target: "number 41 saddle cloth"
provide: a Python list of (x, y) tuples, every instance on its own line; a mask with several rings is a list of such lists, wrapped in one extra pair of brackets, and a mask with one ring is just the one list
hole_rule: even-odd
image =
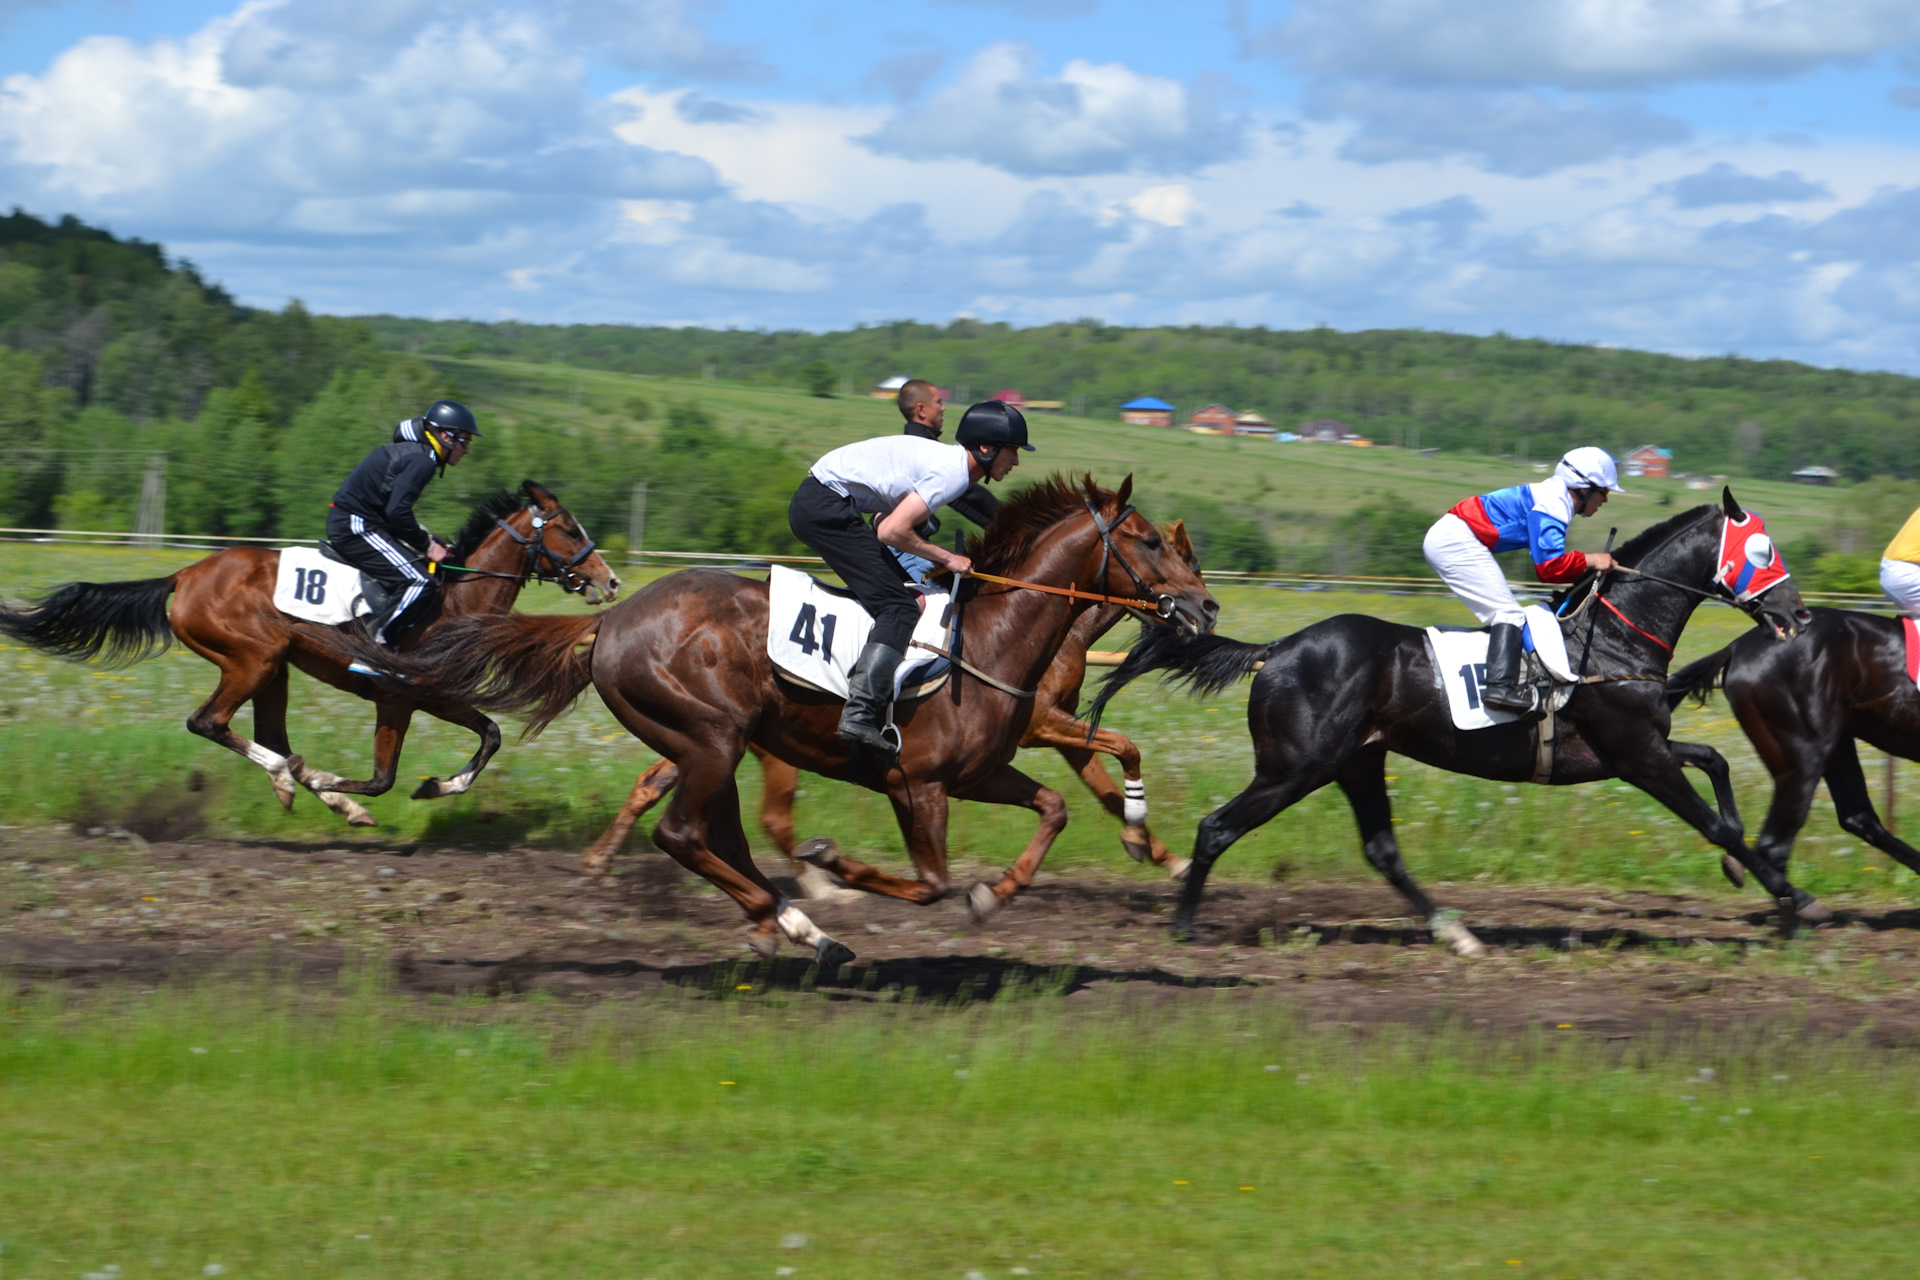
[[(848, 691), (848, 672), (866, 644), (873, 625), (871, 617), (848, 591), (825, 584), (805, 573), (775, 565), (768, 578), (770, 603), (767, 652), (780, 675), (794, 683), (844, 699)], [(896, 676), (896, 699), (917, 697), (933, 691), (945, 680), (949, 660), (924, 648), (910, 646)], [(954, 611), (950, 592), (914, 587), (921, 595), (921, 615), (912, 639), (950, 652)]]

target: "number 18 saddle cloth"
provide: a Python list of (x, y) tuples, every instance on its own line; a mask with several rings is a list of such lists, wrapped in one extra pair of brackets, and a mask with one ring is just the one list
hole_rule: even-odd
[(304, 620), (330, 625), (337, 625), (374, 611), (365, 598), (359, 571), (351, 566), (327, 557), (313, 547), (289, 547), (280, 549), (273, 604), (282, 612)]

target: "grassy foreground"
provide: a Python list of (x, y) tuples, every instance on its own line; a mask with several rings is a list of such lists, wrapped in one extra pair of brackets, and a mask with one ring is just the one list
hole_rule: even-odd
[(1273, 1011), (1241, 1004), (1088, 1016), (1042, 998), (958, 1011), (909, 1006), (805, 1011), (747, 991), (719, 1006), (670, 1000), (599, 1006), (422, 1007), (366, 990), (332, 998), (229, 989), (94, 997), (78, 1008), (14, 1003), (0, 1038), (0, 1209), (6, 1276), (455, 1276), (1201, 1276), (1487, 1274), (1596, 1277), (1877, 1276), (1911, 1249), (1911, 1198), (1920, 1167), (1920, 1095), (1905, 1059), (1692, 1045), (1611, 1055), (1584, 1038), (1498, 1044), (1440, 1035), (1354, 1041), (1300, 1030)]

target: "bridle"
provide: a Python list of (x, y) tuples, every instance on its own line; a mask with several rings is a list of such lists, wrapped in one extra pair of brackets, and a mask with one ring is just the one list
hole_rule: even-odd
[(1028, 582), (969, 569), (967, 576), (995, 584), (1123, 607), (1131, 611), (1170, 624), (1177, 613), (1177, 603), (1171, 594), (1154, 591), (1115, 544), (1111, 533), (1137, 511), (1130, 502), (1120, 509), (1112, 521), (1104, 520), (1092, 499), (1082, 498), (1100, 536), (1103, 550), (1097, 579), (1104, 583), (1110, 562), (1117, 562), (1135, 584), (1139, 595), (1130, 597), (1083, 591), (1076, 588)]
[[(1751, 607), (1740, 602), (1730, 587), (1715, 576), (1708, 588), (1702, 588), (1629, 566), (1617, 564), (1610, 571), (1647, 580), (1700, 597), (1706, 601), (1733, 607), (1758, 621), (1762, 610), (1760, 602), (1768, 592), (1763, 591), (1751, 597)], [(1637, 625), (1604, 595), (1608, 573), (1598, 574), (1586, 600), (1560, 618), (1564, 622), (1576, 617), (1596, 600), (1629, 628), (1670, 652), (1675, 647)], [(1676, 530), (1648, 553), (1655, 554), (1685, 530)], [(1731, 518), (1722, 511), (1717, 514), (1721, 520), (1723, 537)]]
[[(529, 505), (533, 536), (523, 536), (503, 518), (496, 518), (496, 526), (516, 543), (526, 549), (526, 567), (517, 574), (469, 568), (465, 566), (441, 564), (440, 569), (474, 576), (514, 580), (524, 585), (529, 580), (555, 583), (568, 593), (582, 593), (591, 583), (574, 567), (596, 550), (597, 544), (581, 530), (584, 546), (573, 556), (564, 558), (545, 544), (545, 529), (553, 520)], [(552, 572), (542, 572), (542, 561), (551, 566)]]

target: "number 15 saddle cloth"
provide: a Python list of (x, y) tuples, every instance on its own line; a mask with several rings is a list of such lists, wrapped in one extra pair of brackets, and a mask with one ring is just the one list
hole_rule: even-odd
[(1439, 677), (1444, 688), (1455, 728), (1480, 729), (1514, 721), (1541, 710), (1556, 710), (1563, 705), (1577, 679), (1569, 668), (1564, 635), (1558, 619), (1546, 607), (1531, 605), (1525, 607), (1526, 681), (1538, 690), (1534, 711), (1521, 713), (1487, 709), (1482, 699), (1490, 633), (1485, 629), (1430, 627), (1424, 629)]
[[(864, 648), (873, 626), (871, 617), (849, 592), (821, 582), (806, 573), (774, 565), (768, 579), (770, 603), (767, 651), (779, 674), (797, 684), (845, 699), (849, 687), (848, 672)], [(936, 689), (947, 673), (948, 659), (911, 645), (896, 674), (895, 698), (921, 696)], [(950, 592), (914, 587), (922, 593), (920, 617), (912, 639), (950, 651), (950, 633), (954, 614)]]
[(336, 626), (374, 611), (365, 598), (360, 572), (348, 564), (329, 558), (313, 547), (290, 547), (280, 549), (273, 604), (282, 612), (304, 620)]

